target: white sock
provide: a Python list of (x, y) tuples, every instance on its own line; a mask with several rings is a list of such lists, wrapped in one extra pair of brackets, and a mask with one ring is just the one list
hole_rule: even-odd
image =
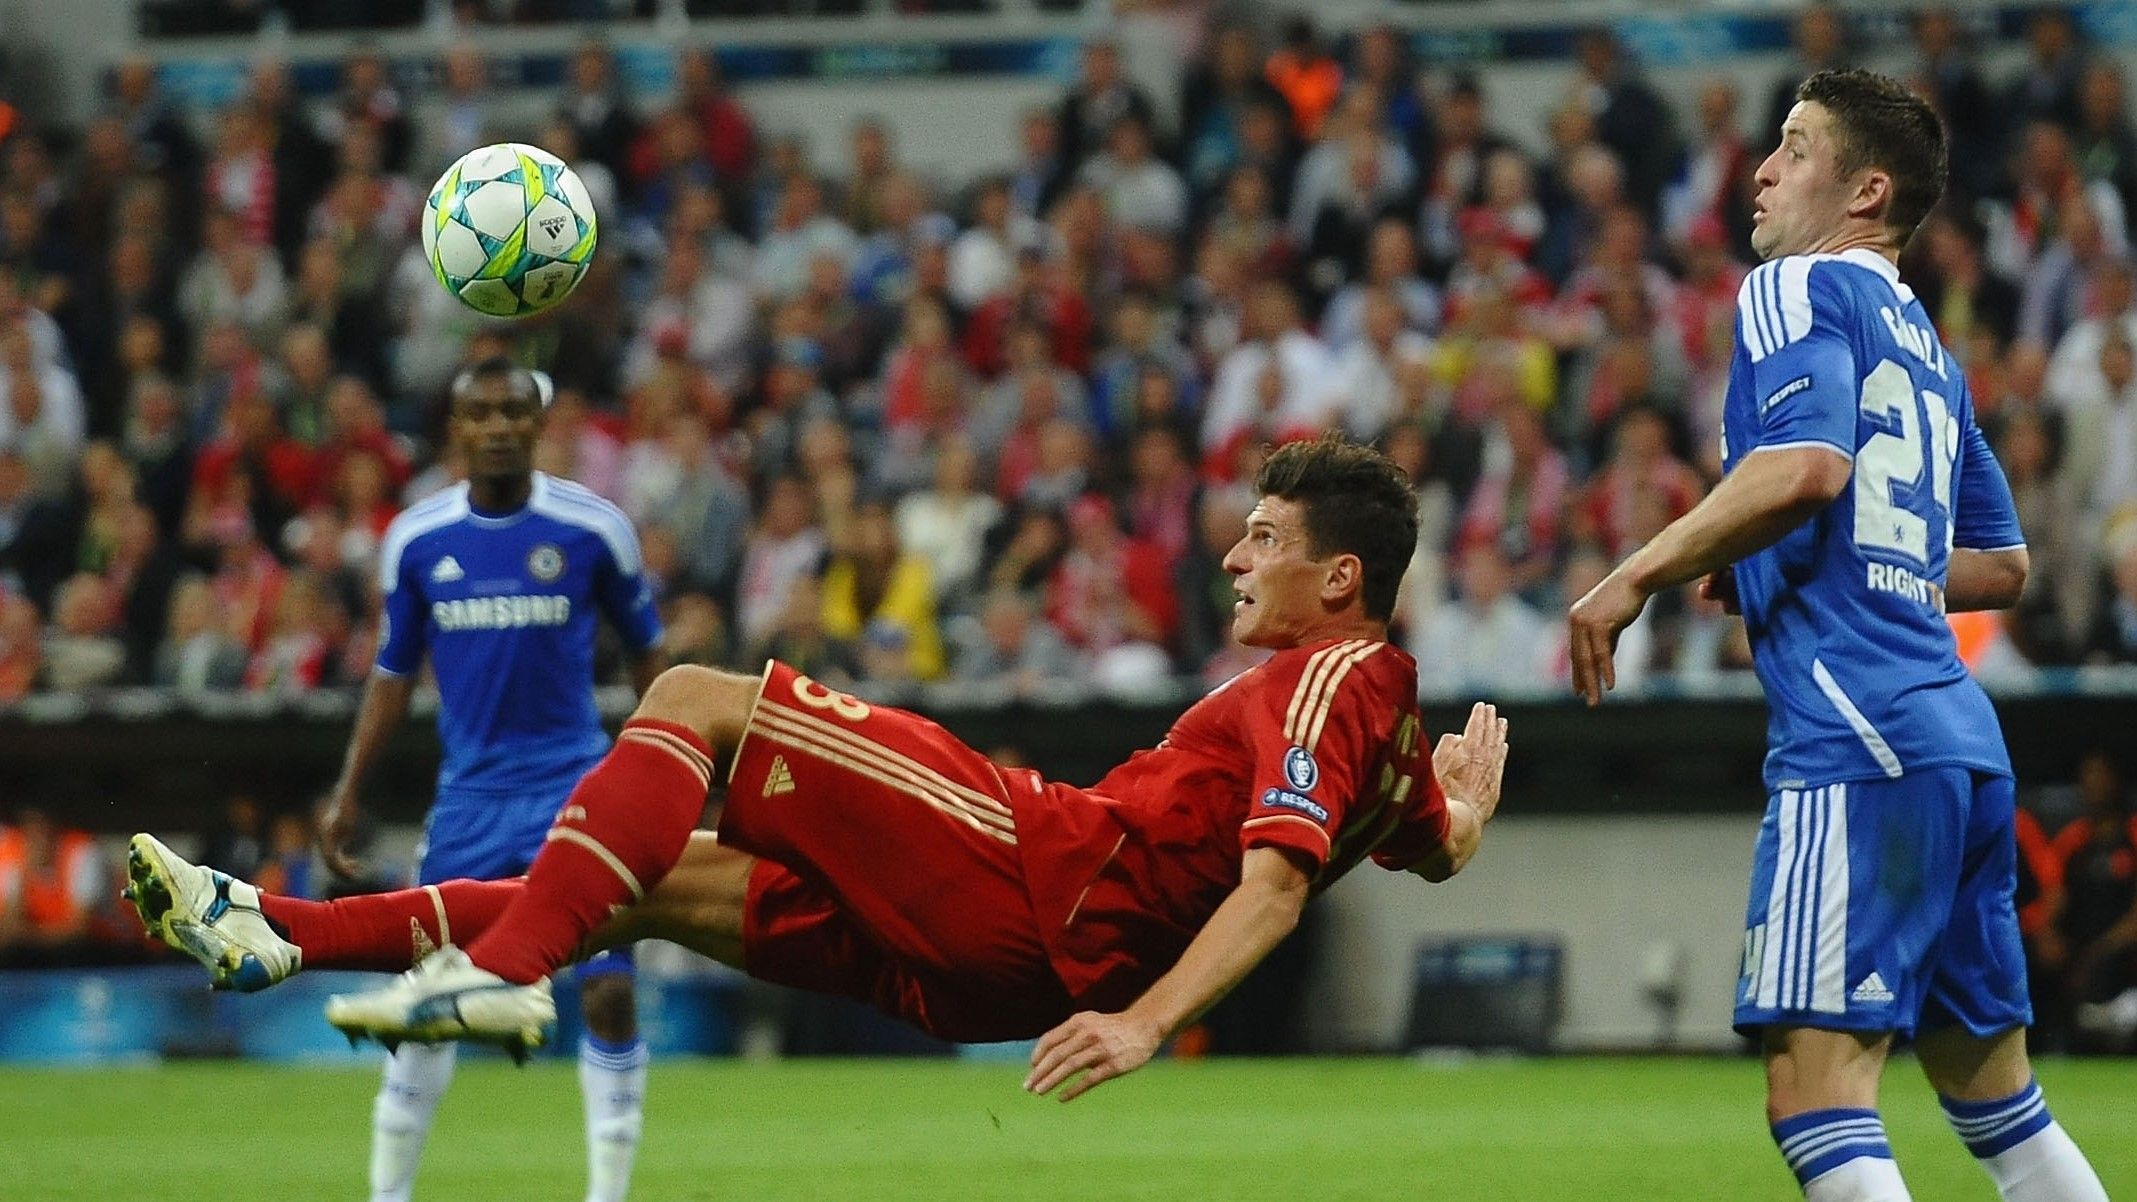
[(1910, 1196), (1891, 1153), (1880, 1114), (1869, 1108), (1831, 1108), (1797, 1114), (1771, 1124), (1771, 1133), (1785, 1161), (1798, 1180), (1808, 1202), (1909, 1202)]
[(2084, 1155), (2049, 1112), (2036, 1080), (2011, 1097), (1987, 1102), (1964, 1102), (1941, 1098), (1948, 1120), (1994, 1181), (2004, 1202), (2107, 1202), (2107, 1193)]
[(1810, 1181), (1804, 1187), (1806, 1202), (1910, 1202), (1911, 1197), (1895, 1163), (1892, 1159), (1866, 1156), (1850, 1160)]
[(456, 1068), (456, 1043), (433, 1044), (405, 1043), (386, 1057), (382, 1083), (374, 1105), (370, 1181), (372, 1202), (408, 1202), (435, 1110)]
[(580, 1045), (579, 1072), (585, 1111), (589, 1163), (587, 1202), (623, 1202), (628, 1192), (632, 1170), (641, 1135), (648, 1052), (642, 1038), (626, 1044), (611, 1044), (588, 1037)]

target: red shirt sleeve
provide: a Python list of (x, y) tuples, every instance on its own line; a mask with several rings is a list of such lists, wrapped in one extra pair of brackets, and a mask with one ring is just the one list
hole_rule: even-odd
[(1365, 720), (1373, 688), (1358, 665), (1386, 644), (1356, 641), (1331, 644), (1306, 657), (1295, 680), (1272, 679), (1262, 704), (1253, 707), (1247, 720), (1253, 761), (1248, 811), (1241, 830), (1242, 849), (1270, 846), (1291, 850), (1311, 862), (1317, 872), (1328, 863), (1345, 819), (1359, 796), (1363, 771), (1376, 738)]
[[(1427, 855), (1442, 848), (1447, 834), (1448, 822), (1445, 797), (1431, 768), (1429, 753), (1421, 756), (1415, 778), (1417, 782), (1401, 820), (1392, 833), (1373, 852), (1372, 859), (1380, 867), (1395, 871), (1406, 871)], [(1421, 747), (1429, 743), (1420, 726), (1416, 736)]]

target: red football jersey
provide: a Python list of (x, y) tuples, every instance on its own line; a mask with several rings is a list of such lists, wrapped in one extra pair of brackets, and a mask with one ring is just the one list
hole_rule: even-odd
[(1418, 711), (1415, 661), (1396, 646), (1373, 640), (1328, 640), (1285, 651), (1214, 690), (1181, 716), (1156, 748), (1139, 752), (1087, 791), (1048, 785), (1028, 796), (1012, 792), (1028, 887), (1058, 972), (1078, 1000), (1093, 1006), (1123, 1006), (1170, 966), (1239, 880), (1246, 848), (1283, 848), (1312, 870), (1317, 894), (1370, 854), (1385, 868), (1403, 870), (1442, 845), (1448, 820)]

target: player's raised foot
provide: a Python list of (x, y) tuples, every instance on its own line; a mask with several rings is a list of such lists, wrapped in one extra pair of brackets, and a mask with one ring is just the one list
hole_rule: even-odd
[(329, 998), (324, 1011), (330, 1024), (352, 1036), (370, 1036), (390, 1045), (404, 1041), (432, 1042), (462, 1040), (499, 1045), (518, 1059), (542, 1045), (555, 1021), (555, 1008), (548, 979), (529, 985), (517, 985), (474, 965), (460, 948), (448, 946), (437, 951), (381, 989)]
[(224, 873), (190, 863), (149, 834), (137, 834), (129, 841), (126, 894), (149, 934), (199, 962), (210, 971), (214, 988), (251, 992), (271, 986), (300, 970), (301, 950), (277, 934), (260, 909), (258, 888)]

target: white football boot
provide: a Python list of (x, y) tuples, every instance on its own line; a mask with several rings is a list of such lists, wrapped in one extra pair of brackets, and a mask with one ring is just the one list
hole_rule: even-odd
[(448, 945), (384, 987), (363, 993), (336, 995), (324, 1007), (328, 1022), (355, 1040), (366, 1034), (393, 1048), (403, 1041), (431, 1042), (461, 1040), (496, 1044), (520, 1061), (544, 1043), (557, 1015), (548, 978), (529, 985), (516, 985), (474, 965), (460, 948)]
[(301, 966), (301, 950), (277, 934), (259, 908), (259, 889), (224, 873), (190, 863), (149, 834), (137, 834), (129, 841), (127, 869), (129, 884), (125, 892), (148, 932), (169, 946), (192, 957), (210, 971), (214, 988), (250, 992), (264, 989), (297, 972)]

